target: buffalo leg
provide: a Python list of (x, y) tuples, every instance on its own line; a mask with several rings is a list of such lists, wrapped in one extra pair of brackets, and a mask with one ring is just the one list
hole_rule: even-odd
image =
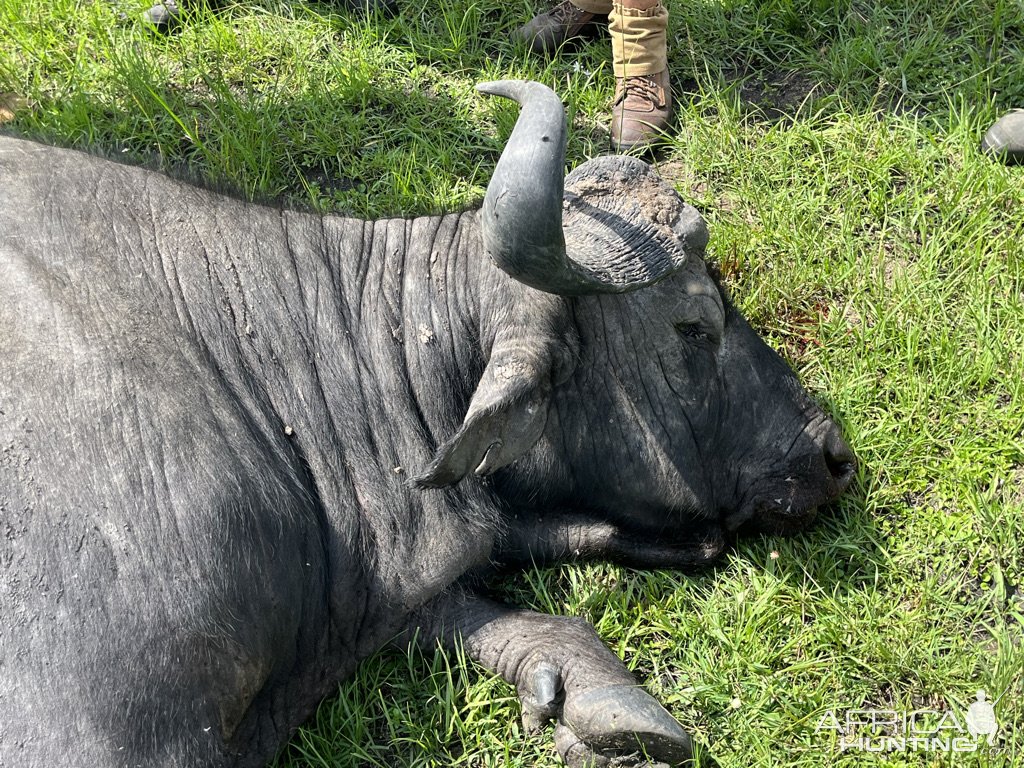
[(534, 732), (551, 720), (555, 721), (555, 744), (569, 768), (629, 766), (691, 765), (692, 757), (691, 739), (680, 725), (655, 699), (641, 689), (620, 660), (603, 644), (591, 624), (579, 618), (551, 616), (504, 606), (485, 599), (463, 593), (449, 595), (441, 604), (435, 603), (429, 630), (421, 639), (439, 639), (450, 646), (460, 641), (473, 659), (515, 685), (521, 701), (524, 727)]

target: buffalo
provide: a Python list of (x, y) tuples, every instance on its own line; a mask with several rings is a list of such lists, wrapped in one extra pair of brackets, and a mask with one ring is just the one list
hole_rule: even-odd
[(501, 81), (479, 89), (519, 101), (522, 110), (478, 211), (370, 221), (258, 206), (106, 158), (0, 137), (0, 765), (6, 767), (253, 766), (266, 764), (292, 732), (359, 662), (387, 644), (455, 642), (516, 687), (528, 727), (554, 721), (556, 747), (569, 766), (691, 761), (690, 738), (582, 620), (518, 610), (487, 597), (487, 578), (525, 564), (601, 557), (637, 568), (687, 568), (713, 560), (736, 529), (795, 530), (845, 490), (855, 462), (838, 429), (733, 307), (702, 257), (709, 236), (701, 215), (640, 160), (622, 156), (591, 159), (564, 177), (565, 117), (559, 98), (537, 82)]

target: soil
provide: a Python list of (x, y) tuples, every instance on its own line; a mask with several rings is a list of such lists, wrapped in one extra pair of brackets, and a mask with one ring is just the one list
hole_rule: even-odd
[(774, 122), (792, 117), (806, 101), (824, 92), (824, 87), (810, 78), (797, 72), (778, 71), (761, 73), (743, 78), (739, 91), (742, 103), (751, 111), (757, 113), (767, 120)]

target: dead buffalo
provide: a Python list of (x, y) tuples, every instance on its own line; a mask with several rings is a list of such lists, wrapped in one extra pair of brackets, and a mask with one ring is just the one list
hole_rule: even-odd
[(845, 489), (854, 462), (834, 423), (812, 402), (789, 369), (733, 309), (701, 259), (708, 235), (700, 215), (639, 160), (613, 156), (587, 162), (563, 180), (565, 120), (559, 99), (538, 83), (500, 82), (481, 89), (520, 101), (522, 112), (478, 212), (368, 222), (256, 206), (109, 160), (10, 138), (0, 139), (0, 751), (3, 767), (260, 766), (360, 661), (389, 643), (462, 639), (471, 656), (516, 685), (528, 724), (555, 720), (557, 749), (572, 766), (645, 751), (666, 763), (688, 762), (690, 739), (583, 621), (512, 609), (481, 596), (486, 575), (533, 561), (602, 557), (637, 567), (680, 568), (712, 560), (739, 525), (794, 528)]

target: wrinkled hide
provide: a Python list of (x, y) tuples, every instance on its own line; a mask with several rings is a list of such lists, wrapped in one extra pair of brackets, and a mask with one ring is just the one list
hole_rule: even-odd
[[(360, 661), (389, 642), (461, 640), (475, 657), (518, 687), (529, 728), (556, 720), (556, 746), (570, 766), (646, 750), (674, 764), (689, 759), (689, 738), (582, 621), (517, 611), (477, 596), (487, 574), (525, 562), (599, 556), (643, 567), (686, 567), (719, 554), (727, 532), (746, 524), (795, 528), (843, 490), (853, 462), (835, 427), (730, 305), (700, 258), (708, 236), (702, 220), (642, 163), (624, 158), (591, 161), (562, 182), (564, 119), (552, 93), (533, 83), (490, 86), (523, 102), (526, 130), (512, 138), (480, 212), (370, 222), (255, 206), (101, 158), (0, 137), (0, 766), (252, 766), (265, 764), (289, 735)], [(516, 199), (549, 222), (524, 235), (507, 230)], [(539, 156), (548, 165), (534, 173), (555, 191), (523, 194)]]

